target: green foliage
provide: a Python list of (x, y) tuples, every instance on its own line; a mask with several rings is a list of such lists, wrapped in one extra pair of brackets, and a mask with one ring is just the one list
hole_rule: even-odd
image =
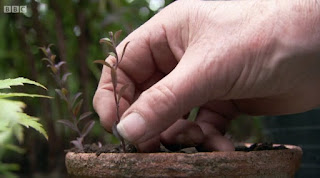
[(19, 177), (17, 176), (16, 175), (11, 172), (13, 171), (17, 171), (21, 168), (20, 167), (18, 164), (10, 163), (2, 163), (0, 160), (0, 175), (5, 177), (8, 178), (15, 178)]
[(35, 85), (41, 87), (45, 89), (47, 89), (47, 88), (39, 83), (36, 82), (22, 77), (18, 77), (20, 78), (10, 79), (8, 79), (0, 80), (0, 89), (9, 88), (11, 88), (11, 86), (17, 86), (21, 85), (20, 86), (24, 84), (30, 84)]
[[(22, 93), (0, 93), (0, 118), (1, 122), (0, 127), (1, 134), (5, 132), (11, 132), (12, 129), (18, 125), (22, 125), (28, 128), (31, 127), (38, 131), (44, 136), (48, 138), (47, 134), (40, 123), (38, 123), (38, 119), (23, 113), (23, 109), (26, 105), (20, 101), (15, 101), (3, 98), (20, 96), (33, 97), (42, 97), (49, 98), (48, 96), (32, 94)], [(44, 86), (36, 82), (23, 78), (17, 78), (15, 79), (10, 79), (0, 80), (0, 89), (9, 88), (12, 86), (23, 85), (24, 83), (31, 84), (45, 88)], [(17, 138), (21, 138), (22, 131), (23, 130), (19, 129), (21, 132), (12, 132)], [(0, 144), (1, 144), (3, 140), (0, 140)]]
[[(23, 112), (23, 110), (26, 106), (26, 104), (20, 101), (16, 101), (8, 99), (10, 97), (24, 96), (25, 97), (39, 97), (50, 98), (47, 96), (34, 94), (20, 93), (0, 93), (0, 129), (0, 173), (11, 177), (14, 176), (9, 172), (20, 168), (15, 164), (9, 164), (1, 163), (2, 157), (7, 149), (18, 153), (22, 153), (25, 151), (19, 147), (14, 145), (12, 141), (13, 137), (21, 143), (23, 142), (23, 126), (27, 128), (31, 127), (43, 135), (48, 140), (48, 136), (41, 123), (37, 122), (40, 120), (38, 118), (30, 116)], [(11, 86), (16, 86), (26, 84), (30, 84), (38, 86), (46, 89), (44, 86), (36, 82), (20, 77), (21, 78), (0, 80), (0, 89), (11, 88)]]
[(227, 134), (233, 142), (238, 143), (257, 143), (266, 141), (263, 135), (262, 130), (261, 116), (255, 116), (241, 115), (234, 119), (233, 119), (229, 125), (229, 127), (227, 130)]

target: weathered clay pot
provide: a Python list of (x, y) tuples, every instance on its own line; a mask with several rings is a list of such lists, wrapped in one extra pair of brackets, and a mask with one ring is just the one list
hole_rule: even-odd
[(237, 151), (231, 152), (206, 152), (187, 154), (189, 153), (104, 153), (98, 156), (92, 153), (77, 153), (69, 152), (66, 156), (66, 165), (68, 173), (71, 177), (293, 177), (299, 166), (302, 155), (302, 151), (300, 147), (289, 145), (285, 146), (290, 149), (280, 150), (252, 151), (248, 152)]

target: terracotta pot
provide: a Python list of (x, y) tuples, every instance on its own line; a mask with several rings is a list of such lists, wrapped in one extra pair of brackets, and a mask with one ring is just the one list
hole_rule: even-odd
[(68, 173), (71, 177), (293, 177), (299, 166), (302, 155), (302, 151), (300, 147), (289, 145), (284, 145), (290, 149), (280, 150), (252, 151), (248, 152), (237, 151), (231, 152), (214, 152), (188, 153), (104, 153), (98, 156), (93, 153), (77, 153), (69, 152), (66, 156), (66, 165)]

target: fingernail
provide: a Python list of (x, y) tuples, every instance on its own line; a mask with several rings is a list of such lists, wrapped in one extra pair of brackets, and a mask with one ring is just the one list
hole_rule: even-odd
[(145, 120), (140, 114), (136, 113), (131, 113), (123, 119), (121, 120), (117, 126), (117, 129), (120, 135), (126, 140), (133, 143), (137, 143), (135, 142), (144, 135), (146, 129), (145, 126)]

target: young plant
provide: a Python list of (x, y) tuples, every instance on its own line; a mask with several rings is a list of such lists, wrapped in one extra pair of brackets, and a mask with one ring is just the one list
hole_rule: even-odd
[(80, 122), (82, 122), (92, 114), (91, 112), (87, 112), (80, 114), (80, 111), (83, 101), (81, 98), (82, 93), (79, 92), (74, 94), (70, 93), (67, 88), (67, 80), (71, 73), (62, 73), (61, 67), (67, 63), (65, 61), (61, 61), (56, 63), (56, 55), (53, 54), (50, 48), (52, 45), (47, 46), (49, 47), (42, 47), (40, 48), (46, 57), (41, 59), (47, 63), (47, 67), (52, 71), (50, 72), (53, 77), (58, 88), (54, 90), (66, 104), (68, 111), (71, 117), (68, 119), (58, 120), (58, 122), (63, 124), (71, 129), (77, 133), (78, 137), (70, 142), (77, 148), (82, 151), (84, 149), (83, 145), (83, 141), (85, 137), (86, 137), (93, 127), (96, 121), (91, 120), (86, 123), (82, 130), (80, 127)]
[(126, 43), (122, 51), (121, 57), (117, 52), (116, 48), (118, 40), (118, 39), (122, 31), (120, 30), (114, 33), (109, 31), (109, 38), (102, 38), (99, 43), (102, 43), (107, 44), (111, 51), (107, 53), (115, 58), (115, 60), (114, 64), (110, 64), (107, 62), (103, 60), (98, 60), (94, 61), (94, 63), (98, 63), (106, 66), (111, 69), (110, 70), (110, 74), (112, 81), (114, 97), (116, 108), (116, 120), (113, 125), (112, 127), (112, 131), (115, 136), (121, 141), (123, 152), (126, 152), (126, 147), (124, 139), (120, 135), (117, 130), (117, 125), (120, 121), (120, 114), (119, 112), (120, 100), (126, 89), (128, 88), (129, 84), (126, 84), (121, 87), (120, 90), (117, 90), (118, 84), (117, 75), (117, 71), (118, 67), (122, 60), (129, 42)]

